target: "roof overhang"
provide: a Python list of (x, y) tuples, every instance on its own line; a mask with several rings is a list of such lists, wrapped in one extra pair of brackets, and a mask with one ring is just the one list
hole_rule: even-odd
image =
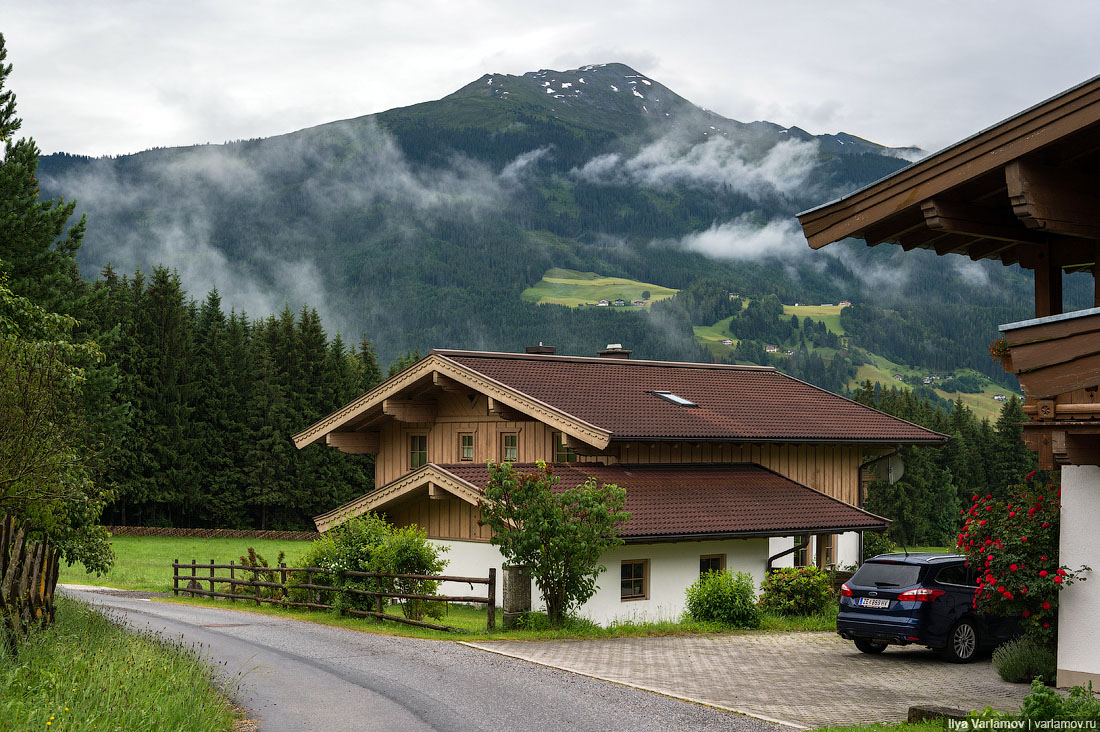
[(811, 249), (849, 238), (863, 239), (870, 246), (886, 242), (901, 244), (904, 249), (925, 248), (940, 254), (961, 253), (975, 260), (988, 258), (1037, 270), (1059, 268), (1071, 271), (1095, 267), (1100, 233), (1100, 197), (1095, 172), (1100, 161), (1100, 77), (1096, 77), (836, 201), (797, 215)]
[(439, 353), (432, 353), (366, 393), (293, 436), (294, 444), (300, 449), (333, 433), (355, 431), (353, 425), (373, 416), (382, 417), (386, 399), (394, 399), (418, 385), (428, 388), (442, 384), (454, 384), (485, 395), (508, 408), (550, 425), (568, 435), (601, 450), (609, 444), (611, 435), (609, 431), (593, 425), (464, 366)]
[(476, 486), (457, 477), (433, 464), (429, 463), (406, 475), (356, 499), (321, 515), (313, 518), (318, 531), (323, 532), (348, 519), (370, 511), (384, 513), (386, 507), (398, 501), (410, 498), (421, 489), (427, 487), (429, 492), (440, 491), (476, 506), (482, 498), (481, 490)]

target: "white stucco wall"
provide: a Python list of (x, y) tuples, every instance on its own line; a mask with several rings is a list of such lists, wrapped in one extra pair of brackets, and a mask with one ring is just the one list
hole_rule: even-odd
[[(767, 557), (776, 551), (770, 550), (768, 538), (712, 541), (622, 545), (606, 553), (600, 561), (608, 570), (599, 576), (597, 594), (582, 607), (579, 614), (603, 625), (617, 619), (657, 620), (678, 619), (684, 610), (685, 590), (698, 577), (700, 555), (726, 554), (726, 567), (732, 571), (748, 571), (753, 575), (758, 588), (763, 578)], [(501, 554), (497, 548), (488, 543), (432, 539), (433, 544), (449, 547), (447, 555), (449, 562), (443, 574), (457, 576), (485, 577), (490, 566), (497, 569), (497, 596), (499, 604), (501, 593)], [(646, 600), (622, 601), (620, 595), (620, 572), (622, 560), (649, 559), (649, 594)], [(471, 593), (469, 584), (443, 583), (439, 591), (443, 594), (468, 595), (485, 595), (485, 585), (476, 585)], [(533, 584), (531, 601), (535, 610), (544, 606), (541, 595)]]
[(1100, 688), (1100, 605), (1100, 546), (1097, 542), (1097, 532), (1100, 527), (1100, 466), (1064, 466), (1061, 473), (1062, 500), (1059, 562), (1073, 569), (1085, 564), (1095, 570), (1087, 575), (1089, 581), (1076, 583), (1061, 592), (1059, 607), (1059, 634), (1057, 656), (1058, 686), (1068, 686), (1082, 684), (1089, 680)]

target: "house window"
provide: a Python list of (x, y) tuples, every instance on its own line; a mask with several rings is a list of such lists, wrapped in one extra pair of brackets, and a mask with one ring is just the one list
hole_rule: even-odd
[(801, 544), (800, 548), (795, 553), (795, 566), (808, 566), (809, 562), (809, 549), (810, 543), (808, 537), (796, 537), (795, 540), (796, 544)]
[(554, 462), (565, 463), (572, 463), (577, 461), (577, 454), (573, 448), (567, 447), (564, 443), (564, 438), (563, 434), (559, 432), (555, 432), (553, 437), (554, 445)]
[(501, 462), (514, 462), (518, 460), (518, 434), (514, 433), (505, 433), (501, 435)]
[(640, 560), (623, 560), (621, 567), (621, 601), (648, 599), (648, 560), (642, 559)]
[(410, 435), (409, 438), (409, 465), (410, 469), (415, 469), (427, 464), (427, 435), (421, 434), (419, 435)]
[(816, 537), (817, 541), (817, 565), (822, 568), (834, 565), (836, 560), (836, 534), (830, 534), (828, 535), (819, 535)]
[(714, 554), (712, 555), (700, 555), (700, 573), (701, 575), (711, 571), (720, 572), (725, 569), (725, 564), (726, 554)]
[(463, 433), (459, 435), (459, 457), (461, 461), (472, 461), (474, 458), (474, 435), (471, 433)]

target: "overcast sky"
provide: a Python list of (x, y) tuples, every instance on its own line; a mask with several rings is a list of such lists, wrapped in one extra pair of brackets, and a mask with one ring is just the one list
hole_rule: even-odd
[(1100, 73), (1100, 2), (1055, 0), (823, 2), (819, 0), (604, 2), (507, 3), (484, 0), (244, 1), (4, 0), (0, 23), (15, 70), (9, 80), (25, 128), (45, 152), (116, 154), (148, 148), (266, 136), (439, 98), (486, 73), (516, 74), (546, 68), (561, 70), (591, 63), (624, 62), (705, 108), (745, 122), (762, 119), (819, 133), (844, 131), (892, 146), (917, 145), (931, 152)]

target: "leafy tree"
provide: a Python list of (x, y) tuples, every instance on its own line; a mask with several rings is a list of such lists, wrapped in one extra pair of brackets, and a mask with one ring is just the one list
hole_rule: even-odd
[(492, 542), (510, 563), (528, 566), (545, 601), (549, 619), (556, 628), (561, 626), (567, 614), (593, 596), (596, 590), (596, 577), (607, 568), (599, 564), (600, 557), (609, 549), (622, 543), (618, 535), (619, 527), (630, 518), (624, 510), (626, 491), (614, 485), (597, 485), (592, 477), (575, 488), (557, 489), (560, 479), (554, 476), (552, 466), (540, 462), (535, 473), (519, 473), (511, 463), (489, 464), (489, 481), (481, 507), (482, 518), (493, 530)]

